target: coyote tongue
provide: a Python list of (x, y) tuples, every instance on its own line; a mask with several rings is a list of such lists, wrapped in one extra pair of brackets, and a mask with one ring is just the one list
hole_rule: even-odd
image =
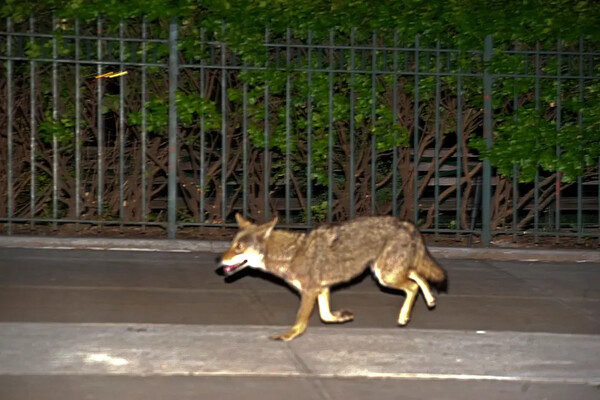
[(247, 263), (247, 259), (242, 262), (237, 264), (229, 265), (224, 265), (223, 268), (224, 272), (228, 274), (233, 272), (240, 267)]

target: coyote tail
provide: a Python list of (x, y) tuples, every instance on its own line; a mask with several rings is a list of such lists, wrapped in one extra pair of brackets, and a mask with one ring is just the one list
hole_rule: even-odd
[(417, 266), (417, 272), (430, 282), (437, 283), (441, 283), (446, 281), (446, 273), (444, 269), (434, 260), (427, 250), (425, 250), (420, 261)]

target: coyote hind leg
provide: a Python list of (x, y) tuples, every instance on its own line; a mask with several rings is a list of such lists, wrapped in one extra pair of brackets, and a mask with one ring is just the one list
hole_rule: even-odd
[(406, 297), (400, 311), (398, 319), (398, 324), (402, 326), (406, 325), (409, 322), (412, 309), (419, 290), (419, 285), (414, 281), (410, 279), (407, 275), (401, 276), (389, 277), (392, 279), (385, 279), (385, 277), (376, 265), (373, 270), (378, 281), (384, 286), (404, 291), (406, 295)]
[(435, 299), (432, 293), (429, 285), (425, 279), (424, 279), (414, 271), (410, 271), (408, 274), (408, 278), (416, 282), (422, 291), (425, 298), (427, 304), (429, 308), (435, 307), (436, 303)]
[(400, 311), (398, 319), (398, 324), (402, 326), (406, 325), (409, 322), (411, 313), (419, 288), (418, 284), (410, 280), (406, 280), (401, 284), (397, 286), (397, 289), (402, 290), (406, 293), (406, 297)]
[(409, 252), (399, 249), (397, 243), (394, 242), (385, 246), (382, 252), (372, 265), (371, 268), (377, 280), (384, 286), (404, 291), (406, 296), (398, 318), (398, 324), (404, 326), (409, 322), (411, 313), (420, 287), (428, 304), (435, 304), (435, 300), (432, 295), (428, 285), (416, 272), (411, 271), (407, 271), (407, 265), (410, 265)]
[(323, 322), (332, 323), (341, 323), (351, 321), (354, 317), (353, 313), (348, 310), (330, 311), (330, 292), (329, 288), (325, 288), (318, 294), (318, 302), (320, 317)]

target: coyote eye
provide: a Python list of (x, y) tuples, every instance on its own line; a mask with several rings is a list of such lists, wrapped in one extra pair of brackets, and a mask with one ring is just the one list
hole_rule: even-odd
[(239, 242), (238, 242), (235, 247), (237, 251), (238, 250), (244, 250), (245, 246), (243, 243)]

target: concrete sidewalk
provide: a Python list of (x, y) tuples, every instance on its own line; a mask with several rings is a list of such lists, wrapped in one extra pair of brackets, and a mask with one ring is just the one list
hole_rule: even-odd
[(456, 399), (484, 398), (493, 399), (597, 399), (600, 373), (600, 264), (572, 262), (554, 263), (439, 258), (450, 278), (448, 293), (439, 294), (436, 309), (430, 311), (419, 297), (410, 324), (403, 329), (395, 325), (403, 294), (383, 292), (368, 275), (332, 293), (332, 308), (350, 308), (355, 314), (355, 322), (341, 325), (324, 325), (313, 314), (307, 334), (290, 343), (270, 342), (268, 335), (286, 330), (293, 322), (299, 302), (293, 291), (278, 281), (248, 269), (228, 283), (217, 272), (216, 253), (74, 250), (0, 247), (0, 398), (15, 399), (125, 398), (156, 399), (164, 398), (299, 399), (433, 398)]
[(239, 376), (329, 378), (383, 378), (497, 381), (506, 382), (562, 383), (600, 385), (600, 340), (594, 335), (573, 335), (534, 333), (479, 332), (416, 329), (399, 331), (377, 328), (356, 328), (345, 331), (341, 342), (339, 331), (331, 327), (316, 327), (304, 338), (286, 344), (270, 340), (267, 335), (274, 329), (282, 330), (286, 327), (122, 324), (28, 324), (0, 323), (0, 375), (104, 375), (159, 376), (187, 375), (198, 376)]

